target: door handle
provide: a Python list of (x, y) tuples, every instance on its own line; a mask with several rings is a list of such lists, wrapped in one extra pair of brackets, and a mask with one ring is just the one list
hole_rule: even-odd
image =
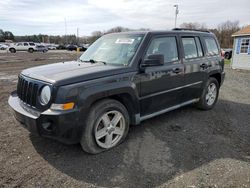
[(173, 72), (177, 74), (181, 72), (183, 70), (179, 68), (176, 68), (172, 70)]

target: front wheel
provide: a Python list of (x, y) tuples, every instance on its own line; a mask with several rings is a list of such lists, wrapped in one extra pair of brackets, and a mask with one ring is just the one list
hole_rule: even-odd
[(216, 78), (210, 77), (207, 82), (199, 101), (198, 106), (201, 109), (205, 110), (209, 110), (213, 108), (217, 101), (219, 93), (219, 84)]
[(16, 53), (16, 50), (14, 48), (10, 48), (9, 51), (12, 53)]
[(124, 105), (119, 102), (115, 100), (109, 99), (104, 100), (100, 101), (93, 105), (90, 111), (86, 121), (81, 140), (81, 145), (84, 151), (92, 154), (96, 154), (101, 152), (112, 148), (120, 144), (124, 140), (128, 133), (129, 127), (129, 115)]

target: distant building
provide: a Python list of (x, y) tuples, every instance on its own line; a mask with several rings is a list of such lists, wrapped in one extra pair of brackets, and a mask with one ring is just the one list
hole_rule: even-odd
[(231, 64), (233, 69), (246, 69), (250, 70), (250, 25), (248, 25), (248, 26), (237, 32), (231, 35), (234, 37), (234, 45), (232, 54), (232, 64)]

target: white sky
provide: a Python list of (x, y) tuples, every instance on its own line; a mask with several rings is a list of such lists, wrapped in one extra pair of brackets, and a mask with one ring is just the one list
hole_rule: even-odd
[(175, 10), (173, 5), (178, 3), (180, 12), (179, 12), (177, 24), (178, 25), (184, 22), (195, 22), (204, 23), (209, 27), (215, 27), (220, 23), (229, 20), (234, 21), (239, 20), (241, 26), (250, 24), (250, 0), (208, 0), (204, 1), (198, 0), (70, 0), (0, 0), (0, 29), (12, 31), (16, 35), (46, 34), (57, 35), (65, 35), (65, 17), (67, 24), (67, 34), (75, 34), (78, 26), (80, 35), (89, 35), (94, 31), (99, 30), (103, 31), (117, 26), (121, 26), (134, 29), (143, 28), (148, 28), (156, 30), (170, 29), (174, 27), (174, 16)]

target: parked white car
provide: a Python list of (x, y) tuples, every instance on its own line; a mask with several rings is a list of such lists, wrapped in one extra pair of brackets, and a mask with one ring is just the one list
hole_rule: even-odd
[(0, 50), (6, 50), (9, 46), (5, 44), (0, 44)]
[(35, 43), (33, 42), (17, 42), (19, 43), (12, 44), (9, 48), (8, 50), (12, 53), (15, 53), (17, 51), (27, 51), (31, 53), (34, 53), (32, 52), (37, 51), (37, 48)]
[(57, 49), (55, 45), (47, 45), (46, 48), (47, 46), (48, 50), (56, 50)]

